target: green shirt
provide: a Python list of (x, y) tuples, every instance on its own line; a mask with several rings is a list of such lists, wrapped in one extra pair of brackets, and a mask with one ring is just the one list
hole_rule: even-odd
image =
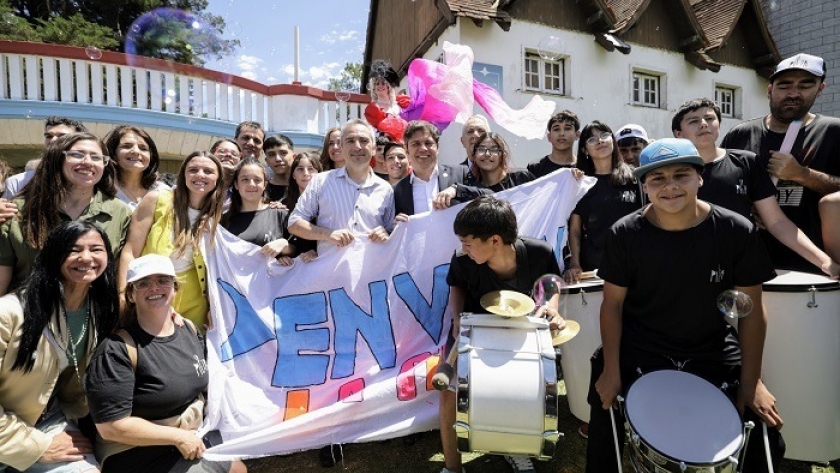
[[(109, 198), (97, 191), (94, 195), (91, 203), (80, 216), (77, 220), (97, 224), (108, 236), (115, 259), (118, 258), (119, 252), (124, 245), (131, 217), (131, 210), (126, 204), (116, 198)], [(7, 292), (12, 292), (18, 288), (31, 271), (35, 258), (39, 251), (27, 244), (24, 238), (22, 230), (22, 223), (26, 216), (20, 215), (5, 222), (0, 228), (0, 266), (9, 266), (13, 268), (12, 279)], [(24, 199), (14, 200), (22, 214), (24, 207)], [(63, 222), (73, 220), (61, 210), (60, 217)]]

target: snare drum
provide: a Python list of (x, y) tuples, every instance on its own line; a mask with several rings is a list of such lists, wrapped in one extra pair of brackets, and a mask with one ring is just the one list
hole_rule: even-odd
[(587, 399), (591, 373), (590, 359), (597, 348), (601, 345), (600, 326), (600, 309), (603, 298), (603, 290), (604, 282), (600, 278), (581, 282), (577, 284), (564, 287), (562, 291), (566, 296), (560, 313), (564, 318), (577, 321), (581, 327), (580, 331), (575, 338), (561, 345), (562, 355), (561, 362), (570, 410), (574, 416), (584, 422), (589, 422), (590, 408)]
[(456, 429), (459, 450), (518, 455), (529, 455), (544, 459), (553, 457), (559, 435), (557, 428), (558, 395), (554, 351), (548, 323), (544, 319), (528, 317), (508, 318), (487, 314), (464, 314), (461, 318), (461, 331), (458, 349)]
[(778, 276), (763, 285), (763, 298), (768, 320), (763, 362), (762, 379), (776, 399), (784, 425), (783, 431), (787, 448), (785, 456), (790, 459), (825, 462), (840, 458), (840, 370), (836, 367), (840, 356), (840, 283), (820, 275), (777, 269)]
[(745, 428), (735, 407), (722, 391), (700, 377), (680, 371), (664, 370), (644, 375), (631, 385), (624, 403), (631, 450), (630, 460), (637, 472), (644, 473), (677, 472), (700, 473), (728, 473), (736, 471), (740, 454), (745, 442)]

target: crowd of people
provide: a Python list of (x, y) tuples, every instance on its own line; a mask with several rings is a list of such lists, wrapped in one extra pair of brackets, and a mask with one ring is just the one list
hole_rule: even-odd
[[(734, 127), (718, 146), (722, 114), (714, 101), (702, 97), (682, 104), (672, 118), (673, 137), (651, 140), (642, 126), (630, 123), (614, 130), (599, 119), (584, 125), (570, 109), (554, 114), (545, 126), (550, 153), (520, 169), (512, 167), (511, 148), (482, 115), (471, 116), (462, 127), (463, 163), (439, 163), (440, 131), (426, 121), (398, 122), (398, 111), (411, 105), (395, 93), (396, 79), (386, 67), (371, 71), (373, 100), (362, 119), (326, 131), (321, 152), (295, 152), (292, 140), (281, 134), (269, 135), (257, 121), (242, 122), (233, 135), (185, 157), (177, 174), (166, 179), (159, 171), (161, 159), (153, 138), (139, 126), (118, 125), (101, 140), (76, 120), (51, 116), (44, 125), (44, 152), (17, 175), (0, 160), (0, 411), (0, 471), (245, 472), (243, 462), (208, 462), (201, 455), (213, 435), (200, 439), (194, 432), (202, 420), (208, 378), (202, 335), (212, 324), (207, 297), (207, 270), (199, 241), (207, 236), (211, 246), (220, 225), (282, 264), (305, 263), (364, 238), (378, 245), (412, 215), (471, 201), (456, 217), (454, 232), (462, 243), (449, 268), (450, 308), (456, 316), (448, 347), (457, 339), (457, 313), (482, 311), (477, 301), (489, 291), (505, 289), (527, 292), (540, 274), (559, 273), (571, 284), (595, 269), (605, 282), (601, 316), (603, 348), (594, 355), (590, 392), (591, 424), (580, 431), (588, 436), (587, 472), (617, 471), (609, 409), (640, 373), (692, 362), (692, 373), (733, 387), (728, 394), (746, 417), (779, 428), (783, 420), (759, 375), (766, 319), (761, 302), (761, 284), (773, 278), (776, 267), (840, 277), (840, 120), (809, 111), (825, 86), (825, 61), (802, 53), (779, 64), (768, 85), (770, 114)], [(569, 170), (577, 180), (589, 175), (595, 183), (571, 213), (563, 261), (557, 261), (548, 243), (520, 237), (511, 207), (492, 195), (560, 170)], [(721, 317), (709, 318), (715, 295), (734, 287), (751, 296), (758, 310), (735, 331)], [(446, 473), (463, 471), (454, 433), (455, 397), (451, 391), (442, 393), (440, 422)], [(780, 149), (792, 121), (803, 122), (792, 149)], [(777, 429), (767, 446), (776, 462), (785, 448)], [(691, 309), (675, 324), (670, 307), (688, 301)], [(725, 276), (705, 283), (711, 260)], [(556, 329), (564, 324), (555, 307), (545, 312)], [(528, 458), (511, 458), (514, 468), (529, 472)], [(759, 458), (750, 458), (747, 471), (766, 471)], [(335, 463), (335, 451), (329, 447), (326, 464)]]

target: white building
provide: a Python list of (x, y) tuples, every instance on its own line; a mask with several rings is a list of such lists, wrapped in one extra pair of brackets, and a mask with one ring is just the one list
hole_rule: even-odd
[[(651, 137), (669, 137), (672, 113), (684, 101), (701, 96), (716, 99), (724, 111), (723, 133), (742, 120), (767, 113), (766, 78), (780, 57), (768, 32), (758, 0), (420, 0), (405, 2), (372, 0), (365, 57), (366, 65), (375, 59), (388, 59), (403, 77), (413, 57), (441, 60), (444, 41), (471, 46), (475, 56), (474, 77), (497, 88), (509, 105), (522, 108), (536, 93), (557, 103), (556, 112), (567, 108), (579, 115), (583, 124), (598, 119), (616, 129), (628, 122), (644, 125)], [(509, 139), (517, 167), (548, 154), (549, 144), (544, 140), (524, 140), (499, 130)], [(459, 142), (460, 124), (454, 124), (442, 135), (442, 161), (459, 163), (465, 156)], [(540, 44), (555, 36), (560, 44), (547, 54)]]

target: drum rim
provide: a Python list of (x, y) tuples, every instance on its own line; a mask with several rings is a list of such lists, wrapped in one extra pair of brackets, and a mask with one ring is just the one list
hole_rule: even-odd
[[(718, 465), (727, 462), (726, 458), (702, 462), (692, 462), (676, 458), (653, 445), (640, 434), (638, 427), (633, 421), (630, 413), (627, 408), (633, 386), (637, 386), (638, 381), (646, 376), (653, 375), (659, 376), (663, 373), (678, 373), (681, 375), (689, 375), (702, 380), (722, 395), (727, 402), (724, 404), (729, 406), (738, 420), (742, 419), (736, 407), (727, 396), (720, 391), (716, 389), (714, 385), (701, 377), (692, 373), (673, 369), (662, 369), (660, 370), (652, 371), (641, 376), (628, 388), (627, 395), (624, 401), (624, 415), (633, 433), (637, 434), (646, 447), (656, 452), (660, 455), (668, 459), (677, 463), (683, 462), (687, 465), (706, 467)], [(739, 447), (727, 455), (727, 457), (737, 455), (739, 451), (743, 448), (746, 440), (743, 430), (740, 430), (737, 437)]]
[(584, 285), (584, 283), (578, 283), (573, 285), (569, 285), (563, 286), (561, 290), (561, 294), (578, 294), (583, 291), (588, 293), (595, 292), (603, 292), (604, 288), (604, 280), (593, 280), (591, 285)]
[[(763, 291), (768, 292), (792, 292), (801, 293), (808, 292), (812, 287), (819, 292), (830, 292), (840, 290), (840, 281), (830, 279), (826, 276), (822, 274), (813, 273), (783, 269), (777, 269), (777, 277), (762, 284)], [(794, 273), (821, 278), (817, 281), (796, 283), (787, 282), (781, 283), (774, 283), (775, 280), (790, 273)]]

